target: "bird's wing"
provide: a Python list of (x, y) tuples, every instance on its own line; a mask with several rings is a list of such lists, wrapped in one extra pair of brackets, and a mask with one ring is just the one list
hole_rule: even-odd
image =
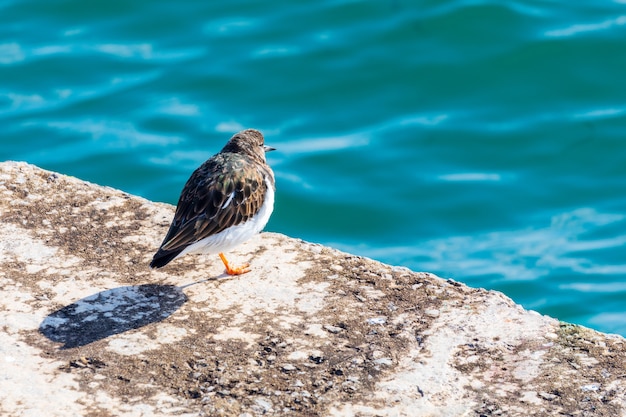
[(243, 223), (256, 214), (262, 205), (267, 190), (262, 171), (239, 156), (224, 158), (224, 154), (219, 154), (207, 161), (195, 171), (187, 182), (181, 194), (173, 221), (160, 249), (168, 252), (181, 251), (191, 244), (222, 231), (229, 227)]

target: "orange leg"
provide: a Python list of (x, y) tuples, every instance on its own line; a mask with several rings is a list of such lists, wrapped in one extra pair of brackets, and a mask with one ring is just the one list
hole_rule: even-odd
[(248, 263), (245, 264), (239, 267), (231, 267), (225, 256), (223, 253), (219, 253), (219, 255), (221, 259), (225, 266), (227, 274), (232, 275), (238, 275), (250, 272), (249, 265)]

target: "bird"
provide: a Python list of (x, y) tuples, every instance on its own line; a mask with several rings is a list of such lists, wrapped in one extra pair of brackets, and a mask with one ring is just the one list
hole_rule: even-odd
[(253, 129), (246, 129), (233, 135), (220, 152), (210, 158), (194, 171), (184, 186), (178, 201), (173, 220), (165, 237), (150, 264), (150, 268), (161, 268), (173, 260), (189, 253), (219, 254), (228, 275), (238, 275), (250, 272), (249, 263), (239, 266), (231, 266), (224, 253), (246, 241), (262, 230), (268, 222), (274, 207), (275, 185), (274, 173), (267, 163), (265, 154), (276, 149), (264, 144), (264, 137), (260, 131)]

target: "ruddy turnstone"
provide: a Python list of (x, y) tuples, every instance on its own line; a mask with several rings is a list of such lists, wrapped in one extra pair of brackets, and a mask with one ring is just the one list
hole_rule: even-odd
[(230, 265), (223, 253), (246, 241), (265, 227), (273, 210), (274, 203), (275, 183), (273, 171), (266, 162), (265, 153), (275, 149), (264, 145), (264, 138), (260, 131), (248, 129), (234, 135), (219, 153), (210, 158), (194, 171), (182, 190), (172, 223), (160, 247), (150, 263), (150, 268), (161, 268), (174, 259), (189, 253), (218, 253), (226, 268), (227, 273), (233, 275), (242, 274), (250, 271), (248, 263), (237, 268)]

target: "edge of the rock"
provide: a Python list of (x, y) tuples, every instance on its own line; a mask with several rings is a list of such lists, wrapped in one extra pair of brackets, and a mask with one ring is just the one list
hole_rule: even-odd
[(0, 412), (9, 415), (45, 413), (49, 415), (423, 415), (623, 415), (626, 402), (624, 339), (528, 312), (500, 293), (473, 288), (426, 273), (413, 272), (275, 233), (263, 233), (234, 251), (235, 258), (252, 261), (253, 272), (239, 277), (226, 277), (219, 262), (205, 257), (187, 257), (159, 271), (146, 267), (170, 220), (174, 208), (22, 163), (0, 163), (1, 226), (0, 303), (0, 361), (5, 365), (0, 371)]

